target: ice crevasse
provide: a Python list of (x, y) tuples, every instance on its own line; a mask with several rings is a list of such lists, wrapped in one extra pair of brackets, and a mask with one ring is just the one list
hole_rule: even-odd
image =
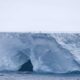
[(5, 70), (12, 71), (18, 71), (22, 66), (22, 65), (26, 63), (30, 60), (33, 67), (33, 71), (38, 72), (42, 72), (42, 73), (46, 72), (49, 73), (47, 72), (54, 73), (66, 73), (76, 71), (80, 71), (80, 34), (78, 33), (79, 34), (71, 33), (50, 33), (52, 34), (48, 33), (0, 33), (0, 71), (7, 71)]

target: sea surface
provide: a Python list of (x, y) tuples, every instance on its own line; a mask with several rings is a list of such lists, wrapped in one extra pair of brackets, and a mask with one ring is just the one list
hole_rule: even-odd
[(0, 72), (0, 80), (80, 80), (80, 73), (76, 73), (78, 74), (75, 73), (69, 74), (47, 74), (43, 73), (45, 74), (40, 73), (28, 72)]

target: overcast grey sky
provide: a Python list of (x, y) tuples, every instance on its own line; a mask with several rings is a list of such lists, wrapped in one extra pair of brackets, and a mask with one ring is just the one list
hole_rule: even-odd
[(45, 31), (50, 32), (50, 31), (54, 32), (59, 31), (59, 32), (62, 31), (67, 32), (68, 30), (68, 32), (72, 31), (73, 33), (73, 31), (77, 32), (78, 31), (79, 33), (80, 29), (80, 0), (0, 0), (0, 31), (23, 31), (21, 32), (28, 31), (38, 31), (36, 32), (40, 31), (44, 32)]

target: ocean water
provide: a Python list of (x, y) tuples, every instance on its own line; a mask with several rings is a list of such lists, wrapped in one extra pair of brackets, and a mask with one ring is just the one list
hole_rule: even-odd
[(28, 72), (19, 72), (21, 71), (17, 72), (13, 72), (5, 71), (7, 72), (3, 71), (5, 72), (0, 72), (0, 80), (80, 80), (80, 73), (74, 74), (76, 73), (73, 73), (69, 74), (71, 73), (67, 74), (52, 74), (48, 73), (48, 74), (43, 73), (42, 75), (42, 73)]

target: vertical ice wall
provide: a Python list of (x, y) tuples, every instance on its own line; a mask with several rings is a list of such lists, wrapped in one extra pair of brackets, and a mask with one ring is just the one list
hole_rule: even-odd
[[(34, 33), (35, 34), (29, 33), (0, 33), (0, 71), (6, 70), (15, 71), (19, 70), (23, 64), (24, 64), (29, 61), (30, 59), (33, 66), (33, 70), (37, 72), (44, 72), (59, 73), (63, 73), (75, 71), (80, 71), (79, 59), (80, 57), (78, 54), (79, 54), (79, 49), (80, 49), (79, 45), (80, 41), (79, 34), (78, 35), (74, 34), (63, 34), (65, 33), (61, 34), (59, 33), (54, 34)], [(75, 47), (72, 46), (76, 45), (75, 46)]]

